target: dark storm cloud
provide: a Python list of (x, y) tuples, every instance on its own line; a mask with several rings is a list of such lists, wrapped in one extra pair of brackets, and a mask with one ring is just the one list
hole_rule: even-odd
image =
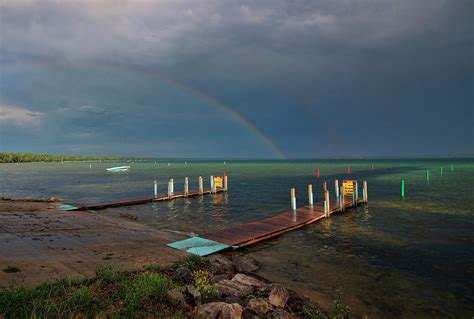
[[(149, 139), (151, 132), (159, 131), (167, 155), (184, 155), (181, 145), (198, 156), (203, 156), (214, 147), (230, 139), (234, 145), (249, 144), (242, 154), (257, 152), (257, 156), (274, 156), (273, 152), (250, 140), (241, 129), (221, 137), (201, 123), (213, 121), (232, 128), (235, 124), (224, 114), (210, 114), (201, 98), (192, 95), (193, 90), (203, 92), (242, 114), (291, 156), (465, 153), (472, 152), (473, 60), (472, 1), (457, 0), (361, 1), (86, 1), (78, 2), (36, 1), (4, 1), (0, 4), (1, 32), (0, 60), (3, 66), (1, 104), (44, 113), (46, 143), (52, 146), (69, 142), (102, 145), (119, 136), (133, 144), (135, 154), (141, 152), (135, 143)], [(363, 147), (347, 141), (340, 127), (351, 125), (358, 114), (366, 123), (358, 130), (360, 140), (367, 141)], [(193, 139), (193, 128), (197, 128), (206, 138)], [(116, 66), (107, 78), (105, 74), (107, 64)], [(239, 155), (238, 151), (229, 147), (223, 154)], [(179, 84), (163, 85), (167, 77)], [(111, 152), (123, 151), (119, 146), (111, 146)], [(337, 118), (340, 128), (329, 123)], [(68, 133), (51, 139), (68, 128)], [(447, 118), (445, 110), (448, 105), (451, 111)], [(48, 82), (35, 81), (35, 75)], [(186, 128), (176, 130), (174, 123)], [(448, 142), (440, 149), (438, 143)]]

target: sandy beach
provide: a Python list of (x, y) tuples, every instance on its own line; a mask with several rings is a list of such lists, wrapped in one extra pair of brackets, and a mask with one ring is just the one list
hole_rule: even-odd
[(0, 200), (0, 270), (13, 265), (21, 270), (16, 273), (0, 272), (0, 288), (15, 284), (31, 286), (56, 278), (74, 276), (93, 276), (97, 266), (112, 266), (118, 269), (138, 269), (150, 264), (167, 266), (189, 254), (169, 248), (165, 244), (172, 241), (183, 239), (182, 235), (156, 230), (127, 220), (104, 216), (99, 213), (84, 211), (61, 211), (50, 207), (59, 203), (24, 200)]

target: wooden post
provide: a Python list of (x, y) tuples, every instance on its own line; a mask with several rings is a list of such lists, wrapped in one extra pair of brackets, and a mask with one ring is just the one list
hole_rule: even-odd
[(308, 197), (309, 205), (312, 210), (313, 207), (313, 195), (312, 184), (309, 184), (308, 187)]
[(227, 192), (228, 188), (228, 177), (226, 172), (224, 172), (224, 191)]
[(203, 180), (202, 176), (199, 176), (199, 192), (202, 196), (203, 192)]
[(330, 203), (329, 192), (327, 189), (325, 192), (325, 199), (326, 205), (327, 213), (328, 217), (330, 213)]
[(155, 180), (154, 183), (154, 195), (156, 198), (158, 194), (157, 187), (157, 180)]
[(184, 194), (187, 198), (189, 191), (189, 182), (188, 177), (185, 177), (184, 193)]
[(214, 177), (212, 174), (210, 177), (211, 193), (214, 193)]
[(342, 211), (346, 210), (345, 209), (345, 202), (344, 187), (342, 184), (340, 187), (340, 195), (341, 197)]
[(291, 206), (292, 210), (296, 211), (296, 203), (295, 188), (291, 188), (290, 194), (291, 198)]
[(339, 201), (339, 183), (337, 179), (335, 181), (335, 189), (336, 199), (338, 203)]
[(364, 202), (367, 203), (368, 203), (368, 193), (367, 182), (365, 179), (363, 183), (364, 195)]
[(401, 182), (401, 198), (404, 199), (405, 197), (405, 182), (403, 179)]

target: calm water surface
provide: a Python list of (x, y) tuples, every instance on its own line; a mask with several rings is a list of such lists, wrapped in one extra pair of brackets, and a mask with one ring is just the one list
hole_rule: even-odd
[[(474, 160), (386, 160), (382, 161), (351, 161), (351, 178), (369, 181), (369, 205), (337, 215), (323, 221), (248, 248), (246, 252), (263, 264), (262, 275), (281, 282), (307, 295), (317, 298), (324, 306), (329, 307), (338, 294), (358, 315), (367, 314), (373, 317), (446, 317), (473, 318), (474, 311)], [(334, 188), (334, 180), (347, 178), (345, 161), (296, 161), (254, 162), (238, 161), (216, 162), (178, 161), (158, 162), (131, 163), (132, 169), (125, 173), (107, 173), (104, 168), (125, 163), (91, 163), (59, 163), (0, 164), (0, 196), (17, 198), (62, 197), (69, 201), (120, 198), (153, 193), (153, 180), (158, 179), (160, 191), (166, 192), (168, 178), (175, 178), (175, 190), (181, 190), (185, 176), (189, 176), (191, 189), (197, 189), (198, 177), (202, 174), (208, 187), (210, 175), (219, 175), (226, 170), (229, 176), (229, 192), (225, 194), (104, 210), (96, 213), (119, 217), (124, 213), (135, 215), (138, 221), (159, 229), (198, 234), (272, 215), (289, 209), (289, 188), (297, 187), (298, 205), (307, 204), (307, 184), (313, 183), (316, 200), (322, 200), (322, 182), (327, 180), (331, 193)], [(406, 181), (406, 199), (402, 201), (399, 195), (401, 178)], [(322, 175), (316, 181), (314, 171), (318, 166)], [(430, 183), (425, 182), (425, 172), (430, 169)], [(372, 162), (376, 166), (373, 173), (369, 167)], [(440, 175), (440, 166), (444, 167), (443, 176)]]

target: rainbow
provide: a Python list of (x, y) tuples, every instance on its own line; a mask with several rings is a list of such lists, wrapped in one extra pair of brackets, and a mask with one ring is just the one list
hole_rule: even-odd
[[(72, 63), (68, 61), (64, 60), (40, 59), (36, 58), (31, 64), (50, 65), (65, 65), (69, 64), (78, 65), (82, 65), (88, 67), (107, 67), (117, 69), (122, 69), (156, 78), (176, 86), (207, 102), (209, 105), (214, 107), (226, 114), (236, 122), (246, 128), (255, 135), (266, 145), (271, 149), (275, 156), (279, 159), (286, 159), (288, 158), (284, 152), (263, 132), (247, 118), (219, 99), (187, 83), (185, 83), (148, 67), (130, 64), (107, 62), (91, 63), (93, 62), (76, 62)], [(27, 64), (29, 63), (21, 62), (21, 64)], [(7, 65), (12, 66), (12, 64)]]

